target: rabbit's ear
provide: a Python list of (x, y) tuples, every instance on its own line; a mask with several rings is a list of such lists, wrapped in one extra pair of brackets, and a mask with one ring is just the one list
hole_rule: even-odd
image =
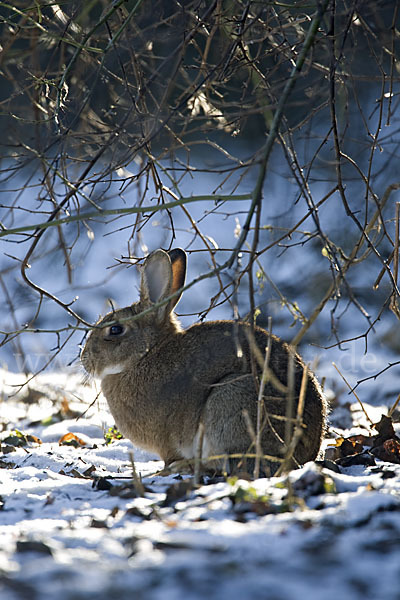
[(142, 269), (140, 297), (142, 301), (149, 302), (153, 305), (169, 295), (173, 277), (172, 272), (171, 261), (168, 254), (164, 251), (160, 249), (151, 253), (147, 258)]
[[(172, 294), (184, 286), (186, 274), (187, 257), (185, 252), (181, 248), (177, 248), (169, 251), (168, 253), (171, 261), (172, 271), (172, 284), (170, 294)], [(182, 293), (173, 298), (169, 304), (169, 309), (171, 312), (180, 299)]]
[[(142, 302), (147, 303), (154, 304), (163, 300), (178, 290), (184, 283), (186, 271), (186, 255), (184, 251), (180, 249), (176, 249), (172, 250), (168, 253), (160, 249), (150, 254), (145, 263), (142, 272), (140, 297)], [(169, 303), (159, 309), (159, 317), (162, 319), (173, 310), (179, 299), (180, 294), (172, 299)]]

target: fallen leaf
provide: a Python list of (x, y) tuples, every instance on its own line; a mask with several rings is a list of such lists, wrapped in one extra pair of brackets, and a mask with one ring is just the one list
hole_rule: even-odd
[(69, 403), (67, 399), (64, 396), (63, 399), (61, 401), (61, 413), (64, 414), (68, 414), (70, 411)]
[(108, 529), (108, 526), (106, 522), (102, 520), (100, 520), (93, 518), (91, 522), (90, 527), (95, 528), (104, 528)]
[(41, 425), (46, 426), (68, 419), (73, 419), (81, 416), (80, 412), (72, 410), (69, 405), (68, 400), (64, 397), (61, 401), (61, 405), (58, 411), (48, 416), (43, 418), (39, 421), (34, 421), (29, 424), (32, 426)]
[(135, 506), (132, 506), (126, 510), (125, 515), (138, 517), (145, 520), (150, 520), (151, 518), (151, 514), (146, 513), (142, 511), (142, 510)]
[(59, 440), (59, 445), (67, 445), (75, 447), (75, 448), (86, 445), (86, 442), (74, 434), (69, 432), (61, 437)]
[[(42, 441), (36, 436), (31, 434), (27, 434), (17, 429), (16, 429), (8, 435), (3, 441), (6, 445), (17, 447), (22, 447), (26, 446), (29, 442), (33, 443), (42, 444)], [(4, 453), (4, 449), (2, 448), (2, 449)]]
[(62, 468), (59, 472), (59, 474), (68, 476), (76, 478), (85, 479), (85, 478), (77, 469), (73, 468), (73, 469), (66, 471), (63, 469)]
[(104, 477), (100, 477), (99, 479), (94, 479), (92, 486), (94, 488), (99, 491), (107, 491), (111, 490), (114, 486), (113, 485), (108, 479)]
[(355, 442), (360, 444), (364, 446), (371, 446), (373, 441), (373, 436), (369, 436), (362, 434), (355, 434), (357, 435), (352, 435), (346, 438), (352, 442)]
[(94, 465), (92, 465), (86, 469), (82, 474), (84, 477), (91, 478), (91, 477), (96, 470), (96, 466)]
[(164, 502), (163, 500), (162, 506), (170, 506), (174, 504), (179, 500), (184, 499), (193, 489), (194, 485), (192, 480), (188, 479), (171, 484), (168, 488), (166, 492), (166, 496)]
[(52, 555), (53, 553), (50, 547), (46, 544), (44, 542), (32, 540), (26, 541), (17, 541), (16, 545), (16, 549), (18, 553), (34, 552), (42, 554)]
[(386, 451), (390, 454), (394, 455), (398, 458), (400, 458), (400, 442), (396, 439), (390, 439), (386, 441), (385, 441), (383, 445)]
[(124, 483), (124, 484), (112, 486), (109, 492), (111, 496), (117, 496), (126, 499), (137, 498), (139, 495), (134, 484), (135, 483)]
[(390, 439), (385, 441), (382, 445), (374, 448), (371, 451), (376, 457), (383, 461), (398, 464), (400, 464), (400, 442), (396, 439)]
[(339, 437), (336, 439), (334, 444), (330, 444), (325, 454), (325, 457), (333, 461), (338, 461), (349, 456), (361, 453), (364, 451), (364, 446), (370, 446), (371, 444), (370, 437), (362, 435), (354, 435), (347, 438)]
[(263, 501), (260, 500), (250, 503), (250, 511), (258, 515), (259, 516), (264, 516), (268, 514), (274, 514), (278, 511), (276, 511), (276, 507), (272, 506), (270, 503)]
[(39, 445), (42, 444), (42, 440), (36, 436), (31, 434), (27, 434), (27, 438), (28, 442), (31, 442), (39, 444)]
[(3, 454), (7, 454), (16, 451), (16, 447), (14, 445), (10, 445), (6, 444), (3, 443), (1, 446), (1, 451)]
[(373, 425), (378, 432), (378, 436), (374, 436), (373, 441), (373, 447), (377, 447), (380, 446), (387, 440), (396, 438), (396, 434), (393, 427), (393, 423), (392, 418), (382, 414), (381, 420), (377, 423)]
[(68, 401), (65, 396), (61, 401), (61, 406), (58, 414), (60, 419), (60, 420), (65, 419), (72, 419), (81, 416), (81, 413), (70, 408), (70, 406)]
[(120, 510), (118, 506), (115, 506), (112, 510), (110, 514), (110, 517), (115, 518), (117, 514), (118, 514)]
[(364, 448), (362, 444), (349, 438), (346, 438), (340, 446), (340, 451), (341, 457), (344, 457), (356, 454), (363, 452)]
[(170, 518), (165, 520), (164, 523), (165, 526), (171, 528), (169, 529), (174, 529), (178, 527), (178, 521), (175, 519)]
[(348, 467), (357, 465), (368, 466), (374, 466), (376, 465), (374, 457), (371, 453), (367, 451), (368, 452), (363, 452), (346, 456), (339, 458), (336, 462), (342, 467)]
[(45, 396), (45, 394), (41, 391), (28, 387), (28, 390), (26, 395), (21, 398), (22, 402), (26, 403), (27, 404), (34, 404), (38, 403), (39, 400)]
[(3, 440), (3, 443), (16, 447), (22, 447), (27, 445), (28, 441), (27, 436), (23, 433), (17, 429), (15, 429), (12, 433)]

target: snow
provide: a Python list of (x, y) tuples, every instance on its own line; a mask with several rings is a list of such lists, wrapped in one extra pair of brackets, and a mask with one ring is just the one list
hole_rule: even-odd
[[(183, 479), (178, 475), (161, 476), (157, 474), (163, 465), (156, 457), (134, 448), (127, 439), (117, 439), (106, 445), (102, 433), (114, 424), (102, 399), (91, 405), (97, 391), (81, 384), (79, 378), (52, 373), (39, 376), (31, 385), (44, 396), (33, 404), (23, 400), (28, 390), (10, 387), (22, 380), (23, 376), (1, 371), (0, 423), (3, 429), (0, 478), (0, 594), (2, 600), (32, 599), (87, 600), (115, 597), (120, 599), (141, 598), (169, 600), (210, 598), (291, 600), (301, 598), (309, 600), (397, 598), (400, 580), (400, 465), (377, 462), (377, 467), (341, 467), (339, 473), (311, 462), (290, 474), (293, 501), (289, 504), (286, 477), (243, 481), (220, 481), (189, 490), (187, 494), (167, 502), (166, 490)], [(133, 450), (136, 467), (146, 487), (145, 497), (132, 497), (132, 485), (128, 486), (128, 497), (113, 494), (116, 486), (131, 483), (132, 471), (130, 454)], [(42, 444), (32, 441), (12, 451), (3, 440), (15, 429), (39, 437)], [(49, 417), (59, 414), (61, 404), (66, 398), (74, 415), (86, 412), (83, 418), (67, 417), (53, 423)], [(58, 440), (70, 431), (87, 443), (77, 447), (59, 445)], [(257, 498), (272, 510), (256, 512), (247, 498)], [(107, 476), (114, 490), (101, 490), (94, 482)], [(353, 409), (354, 422), (359, 426), (360, 414)]]

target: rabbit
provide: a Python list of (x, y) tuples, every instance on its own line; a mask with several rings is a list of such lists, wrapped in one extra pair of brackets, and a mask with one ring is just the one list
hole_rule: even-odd
[[(89, 334), (81, 354), (81, 361), (86, 371), (101, 380), (101, 387), (118, 429), (135, 445), (158, 454), (167, 467), (183, 459), (193, 459), (199, 440), (199, 424), (203, 423), (202, 458), (235, 455), (233, 459), (218, 464), (228, 471), (243, 470), (239, 456), (256, 451), (242, 412), (246, 408), (255, 429), (258, 393), (251, 357), (252, 348), (258, 348), (257, 354), (263, 357), (269, 340), (272, 344), (269, 367), (273, 373), (264, 390), (264, 408), (261, 447), (264, 454), (280, 458), (285, 455), (285, 419), (287, 404), (285, 389), (287, 381), (289, 353), (294, 351), (277, 337), (257, 326), (252, 329), (247, 323), (230, 320), (222, 320), (198, 323), (183, 330), (174, 312), (185, 281), (187, 256), (181, 248), (168, 251), (157, 249), (147, 257), (141, 271), (140, 300), (125, 308), (114, 310), (98, 321)], [(301, 465), (317, 457), (325, 427), (326, 401), (315, 376), (309, 372), (304, 403), (302, 434), (295, 448), (292, 466)], [(296, 414), (304, 364), (298, 355), (294, 354), (294, 398), (293, 418)], [(280, 463), (274, 460), (264, 462), (264, 475), (275, 472)], [(253, 361), (260, 376), (259, 361)]]

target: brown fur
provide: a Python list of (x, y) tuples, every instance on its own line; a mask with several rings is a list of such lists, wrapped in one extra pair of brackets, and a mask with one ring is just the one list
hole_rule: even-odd
[[(194, 452), (195, 436), (201, 421), (205, 427), (205, 450), (208, 455), (246, 453), (251, 447), (251, 440), (243, 416), (243, 409), (247, 410), (254, 424), (257, 412), (257, 392), (251, 368), (251, 352), (249, 339), (253, 339), (263, 357), (268, 341), (268, 333), (257, 326), (253, 338), (248, 324), (229, 321), (216, 321), (193, 325), (186, 330), (182, 330), (172, 311), (179, 299), (178, 295), (164, 305), (135, 320), (128, 319), (173, 294), (183, 285), (186, 267), (186, 256), (182, 250), (173, 250), (170, 255), (160, 249), (148, 257), (143, 270), (140, 302), (107, 315), (90, 334), (82, 354), (82, 363), (88, 372), (102, 377), (102, 389), (117, 425), (123, 434), (138, 446), (157, 452), (167, 465)], [(313, 374), (309, 374), (303, 420), (305, 427), (295, 453), (296, 462), (302, 464), (317, 457), (325, 425), (326, 406), (322, 392)], [(264, 393), (265, 408), (270, 418), (270, 422), (280, 437), (284, 437), (284, 421), (275, 419), (274, 415), (286, 415), (286, 400), (273, 384), (269, 382)], [(286, 384), (289, 347), (273, 335), (270, 367), (281, 383)], [(285, 449), (267, 423), (262, 436), (262, 449), (264, 453), (282, 457)], [(304, 365), (297, 354), (295, 360), (295, 412)], [(111, 332), (106, 323), (118, 323), (125, 329), (121, 335)], [(106, 375), (104, 369), (120, 371)]]

